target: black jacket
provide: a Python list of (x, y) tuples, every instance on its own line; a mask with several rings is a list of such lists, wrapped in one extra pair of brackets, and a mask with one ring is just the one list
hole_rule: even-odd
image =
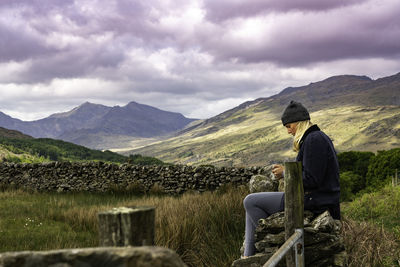
[(317, 125), (312, 125), (304, 134), (300, 142), (300, 150), (297, 156), (297, 161), (302, 161), (303, 173), (303, 184), (305, 197), (304, 202), (304, 208), (315, 213), (321, 213), (326, 210), (329, 210), (334, 219), (340, 219), (340, 212), (339, 199), (340, 195), (339, 174), (339, 166), (335, 150), (332, 142), (328, 136), (320, 130)]

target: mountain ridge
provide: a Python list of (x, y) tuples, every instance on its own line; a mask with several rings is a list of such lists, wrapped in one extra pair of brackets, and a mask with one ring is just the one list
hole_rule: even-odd
[(245, 102), (240, 105), (197, 124), (180, 132), (175, 137), (147, 146), (136, 149), (121, 149), (119, 153), (138, 153), (149, 156), (153, 156), (172, 163), (201, 165), (202, 164), (211, 164), (223, 166), (264, 165), (272, 161), (294, 158), (295, 154), (291, 150), (291, 138), (285, 134), (280, 118), (285, 107), (293, 100), (301, 102), (310, 112), (312, 121), (317, 124), (330, 136), (334, 139), (335, 147), (340, 151), (354, 150), (369, 151), (375, 151), (400, 147), (400, 73), (394, 75), (373, 80), (367, 76), (345, 75), (335, 76), (303, 86), (286, 88), (276, 95), (260, 98)]
[(107, 147), (98, 147), (86, 142), (90, 139), (87, 135), (93, 135), (97, 136), (106, 135), (113, 139), (113, 136), (136, 137), (153, 137), (166, 135), (181, 129), (196, 119), (187, 118), (179, 113), (161, 110), (157, 108), (131, 101), (127, 105), (110, 107), (103, 105), (86, 102), (66, 112), (55, 113), (45, 118), (33, 121), (24, 121), (13, 118), (1, 112), (0, 113), (0, 125), (8, 129), (19, 131), (36, 138), (54, 138), (93, 148), (102, 149)]

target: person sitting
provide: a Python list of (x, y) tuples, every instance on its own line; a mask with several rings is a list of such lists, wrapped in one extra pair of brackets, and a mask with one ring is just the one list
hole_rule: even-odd
[[(294, 135), (293, 145), (293, 149), (298, 152), (296, 160), (302, 163), (302, 173), (304, 192), (304, 209), (312, 211), (316, 215), (328, 210), (334, 219), (340, 219), (340, 210), (339, 199), (340, 195), (339, 174), (339, 164), (334, 146), (330, 138), (316, 125), (311, 123), (309, 113), (305, 107), (299, 102), (291, 101), (284, 111), (281, 118), (282, 124), (286, 127), (288, 134)], [(244, 257), (255, 255), (254, 238), (254, 232), (260, 218), (266, 218), (272, 214), (284, 210), (284, 192), (261, 192), (247, 195), (244, 200), (244, 207), (246, 211), (246, 221), (244, 251)], [(272, 171), (276, 178), (281, 179), (284, 177), (284, 167), (279, 164), (274, 164)]]

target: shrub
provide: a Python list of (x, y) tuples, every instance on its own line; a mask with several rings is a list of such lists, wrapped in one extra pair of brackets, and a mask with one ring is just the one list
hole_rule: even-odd
[(363, 177), (365, 177), (368, 171), (368, 166), (371, 159), (375, 156), (373, 152), (369, 152), (349, 151), (347, 152), (343, 152), (338, 154), (338, 159), (341, 172), (350, 171), (351, 171)]
[(396, 148), (398, 149), (394, 149), (387, 151), (379, 151), (376, 157), (371, 158), (366, 177), (366, 186), (371, 188), (369, 189), (374, 190), (382, 187), (390, 181), (390, 177), (394, 174), (396, 169), (400, 169), (400, 148)]
[[(347, 176), (351, 175), (346, 172), (353, 172), (351, 173), (353, 183), (351, 191), (354, 194), (366, 188), (366, 175), (368, 171), (368, 167), (371, 160), (375, 157), (374, 153), (368, 152), (348, 151), (350, 152), (345, 152), (338, 154), (338, 159), (341, 173), (346, 173)], [(346, 183), (345, 181), (342, 182)], [(347, 177), (345, 178), (351, 178)]]
[(354, 182), (353, 176), (355, 176), (354, 172), (348, 171), (340, 174), (340, 200), (343, 201), (349, 201), (353, 198), (353, 194)]
[(130, 164), (141, 165), (165, 165), (165, 163), (158, 159), (151, 157), (143, 156), (139, 154), (134, 154), (136, 155), (129, 155), (128, 159), (128, 163)]

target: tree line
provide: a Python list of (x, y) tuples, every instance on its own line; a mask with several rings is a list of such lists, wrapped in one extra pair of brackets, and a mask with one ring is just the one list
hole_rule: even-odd
[(379, 151), (375, 154), (371, 152), (366, 152), (352, 151), (339, 153), (338, 156), (340, 171), (341, 199), (344, 201), (352, 200), (357, 195), (378, 190), (391, 182), (391, 177), (395, 175), (396, 170), (400, 172), (400, 147), (385, 151)]
[[(147, 157), (139, 155), (134, 155), (126, 156), (106, 150), (104, 151), (96, 150), (60, 140), (47, 138), (27, 139), (0, 137), (0, 144), (8, 150), (16, 154), (21, 154), (25, 153), (39, 157), (43, 157), (51, 161), (99, 161), (119, 163), (128, 163), (140, 165), (151, 165), (156, 164), (161, 165), (165, 163), (162, 161), (151, 157)], [(14, 160), (18, 160), (18, 158), (14, 158)]]

